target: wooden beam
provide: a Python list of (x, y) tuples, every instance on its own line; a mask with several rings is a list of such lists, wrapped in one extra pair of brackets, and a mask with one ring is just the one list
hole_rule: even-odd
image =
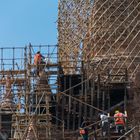
[(0, 75), (12, 75), (25, 74), (26, 72), (26, 70), (2, 70), (1, 72), (0, 70)]
[[(20, 84), (25, 82), (26, 80), (23, 78), (12, 78), (11, 80), (10, 78), (10, 83), (13, 84)], [(0, 85), (5, 85), (6, 83), (6, 79), (0, 79)]]

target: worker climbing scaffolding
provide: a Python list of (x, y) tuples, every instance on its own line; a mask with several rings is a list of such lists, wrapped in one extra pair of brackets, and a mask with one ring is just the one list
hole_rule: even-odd
[(109, 117), (105, 114), (101, 114), (100, 116), (101, 122), (102, 134), (103, 138), (104, 136), (108, 136), (109, 132), (109, 126), (110, 128), (109, 123)]
[(116, 132), (119, 133), (123, 134), (125, 131), (125, 119), (127, 116), (127, 115), (122, 113), (118, 110), (115, 111), (114, 119), (116, 127)]

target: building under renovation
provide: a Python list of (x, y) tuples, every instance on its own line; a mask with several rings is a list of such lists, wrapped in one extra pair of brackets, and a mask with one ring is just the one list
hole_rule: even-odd
[[(34, 45), (30, 44), (26, 46), (13, 48), (9, 47), (0, 48), (0, 134), (0, 140), (79, 140), (83, 138), (79, 135), (79, 128), (87, 128), (89, 140), (140, 140), (140, 104), (139, 100), (140, 86), (140, 0), (59, 0), (58, 5), (58, 45)], [(121, 134), (115, 132), (114, 115), (115, 109), (127, 114), (125, 129), (125, 133)], [(107, 114), (110, 121), (110, 125), (107, 136), (102, 136), (101, 122), (99, 115), (102, 113)], [(34, 63), (34, 56), (38, 50), (44, 56), (43, 63), (39, 65), (39, 70)]]

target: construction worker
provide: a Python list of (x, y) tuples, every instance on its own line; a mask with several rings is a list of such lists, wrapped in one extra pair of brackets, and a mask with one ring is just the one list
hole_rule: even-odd
[(35, 55), (34, 58), (34, 63), (35, 65), (40, 64), (41, 64), (42, 59), (45, 59), (44, 55), (43, 57), (42, 55), (39, 50)]
[(44, 64), (43, 58), (44, 59), (46, 58), (43, 56), (42, 55), (39, 50), (35, 55), (34, 58), (34, 65), (36, 65), (36, 72), (39, 77), (39, 72), (45, 67), (43, 67), (39, 64)]
[(116, 128), (117, 133), (124, 133), (124, 132), (125, 128), (124, 130), (125, 126), (125, 119), (127, 116), (119, 111), (120, 110), (116, 110), (114, 116), (114, 117)]
[(102, 136), (107, 136), (109, 131), (109, 119), (107, 115), (103, 114), (100, 115), (101, 122), (102, 132)]
[(85, 129), (80, 127), (80, 128), (79, 132), (81, 137), (82, 137), (82, 140), (88, 140), (88, 131), (85, 127)]

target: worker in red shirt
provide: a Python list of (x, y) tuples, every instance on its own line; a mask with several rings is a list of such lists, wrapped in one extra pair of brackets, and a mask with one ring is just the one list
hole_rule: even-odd
[(122, 113), (117, 110), (116, 112), (115, 110), (115, 114), (114, 117), (116, 128), (117, 133), (123, 133), (125, 129), (124, 130), (125, 126), (125, 118), (128, 116)]
[(35, 65), (40, 64), (41, 64), (43, 58), (44, 59), (45, 58), (40, 52), (39, 50), (35, 55), (34, 58), (34, 63)]
[(81, 137), (82, 137), (82, 140), (88, 140), (88, 132), (87, 128), (83, 129), (85, 128), (80, 128), (79, 132)]
[(39, 73), (42, 69), (41, 65), (39, 65), (44, 63), (43, 60), (44, 59), (46, 58), (43, 56), (42, 55), (39, 50), (35, 55), (34, 58), (34, 65), (36, 65), (36, 72), (39, 77)]

